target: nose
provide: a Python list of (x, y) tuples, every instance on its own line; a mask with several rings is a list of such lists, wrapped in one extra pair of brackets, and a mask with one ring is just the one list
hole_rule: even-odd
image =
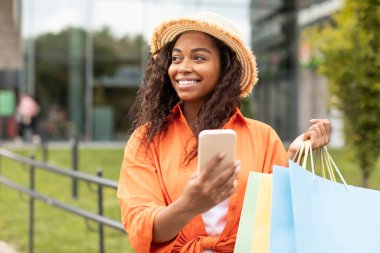
[(186, 59), (185, 59), (180, 63), (178, 71), (181, 73), (187, 73), (192, 72), (193, 68), (192, 69), (192, 65), (190, 61)]

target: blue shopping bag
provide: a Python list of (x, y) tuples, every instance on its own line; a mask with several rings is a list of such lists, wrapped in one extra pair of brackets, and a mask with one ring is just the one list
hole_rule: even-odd
[(270, 234), (270, 238), (269, 247), (271, 253), (295, 253), (296, 251), (294, 228), (292, 201), (290, 185), (290, 177), (288, 168), (277, 166), (273, 166), (272, 185), (272, 196), (271, 211)]
[(294, 238), (296, 246), (296, 252), (301, 253), (331, 253), (335, 252), (354, 253), (362, 252), (365, 253), (380, 253), (380, 191), (351, 186), (346, 186), (340, 183), (330, 181), (316, 175), (304, 169), (296, 163), (289, 161), (289, 172), (291, 196), (291, 206), (293, 214), (294, 226)]

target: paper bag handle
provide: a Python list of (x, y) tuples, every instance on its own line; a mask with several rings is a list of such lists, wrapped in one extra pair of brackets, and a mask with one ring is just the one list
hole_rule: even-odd
[[(331, 156), (328, 151), (326, 145), (316, 151), (317, 153), (316, 157), (318, 157), (318, 152), (320, 153), (322, 174), (324, 178), (326, 178), (325, 167), (326, 166), (331, 181), (336, 182), (336, 178), (334, 173), (334, 169), (337, 172), (341, 180), (345, 186), (348, 191), (348, 186), (339, 169), (333, 160)], [(312, 170), (313, 178), (315, 177), (315, 171), (313, 155), (311, 142), (308, 140), (303, 142), (301, 146), (297, 151), (293, 159), (294, 163), (295, 162), (305, 169), (306, 169), (307, 161), (310, 153), (310, 162)], [(302, 166), (301, 164), (302, 156), (303, 156)]]
[[(302, 142), (301, 146), (300, 147), (297, 151), (294, 157), (293, 156), (293, 161), (300, 165), (304, 168), (306, 168), (307, 163), (309, 155), (310, 153), (310, 158), (313, 174), (315, 174), (314, 167), (314, 161), (312, 151), (311, 142), (307, 140), (307, 141)], [(303, 156), (302, 165), (301, 164), (301, 160)]]

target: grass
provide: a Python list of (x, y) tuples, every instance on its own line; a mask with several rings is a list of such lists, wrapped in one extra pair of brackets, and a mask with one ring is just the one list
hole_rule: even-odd
[[(92, 230), (97, 228), (97, 224), (93, 222), (86, 223), (84, 219), (38, 201), (35, 201), (35, 240), (34, 253), (64, 252), (75, 253), (83, 253), (99, 252), (98, 243), (98, 234)], [(0, 240), (4, 240), (15, 245), (19, 251), (26, 252), (28, 248), (28, 200), (27, 196), (20, 195), (15, 191), (0, 184)], [(36, 170), (36, 190), (45, 195), (96, 213), (96, 193), (91, 190), (86, 183), (79, 183), (79, 198), (75, 200), (71, 198), (71, 182), (69, 178), (38, 170)], [(103, 177), (114, 180), (118, 179), (120, 166), (123, 154), (123, 149), (88, 149), (79, 150), (79, 165), (80, 171), (95, 175), (98, 168), (103, 168)], [(355, 162), (352, 151), (346, 149), (330, 150), (330, 152), (349, 184), (360, 186), (361, 181), (360, 170)], [(2, 158), (0, 162), (0, 174), (14, 181), (27, 187), (29, 180), (28, 168), (10, 160)], [(105, 248), (107, 253), (134, 252), (129, 244), (127, 235), (109, 228), (105, 228)], [(120, 220), (120, 214), (117, 202), (115, 190), (109, 189), (104, 192), (104, 201), (105, 215), (115, 220)], [(49, 163), (60, 167), (71, 168), (71, 154), (69, 149), (49, 149)], [(369, 181), (370, 188), (380, 190), (380, 161)], [(30, 150), (13, 150), (25, 156), (30, 155)], [(36, 160), (42, 160), (42, 154), (36, 149)]]
[[(35, 201), (35, 225), (34, 252), (38, 253), (65, 252), (99, 252), (99, 243), (97, 231), (98, 224), (94, 222), (86, 222), (83, 218), (73, 215), (62, 210), (48, 205), (39, 201)], [(0, 239), (12, 243), (20, 252), (26, 252), (28, 248), (28, 196), (19, 195), (15, 190), (0, 185)], [(97, 202), (96, 185), (89, 187), (87, 183), (81, 182), (78, 187), (78, 199), (71, 199), (71, 180), (67, 177), (50, 173), (37, 169), (35, 176), (36, 191), (58, 200), (93, 212), (97, 211)], [(79, 170), (96, 176), (97, 169), (102, 168), (104, 178), (118, 180), (119, 172), (123, 153), (123, 149), (79, 149)], [(8, 159), (2, 158), (1, 163), (1, 175), (27, 187), (29, 183), (29, 172), (28, 168)], [(115, 252), (134, 252), (129, 244), (127, 234), (105, 227), (105, 248), (107, 253)], [(115, 189), (104, 189), (104, 212), (107, 217), (120, 221), (120, 216)], [(69, 149), (49, 149), (49, 163), (60, 167), (71, 168), (71, 153)], [(22, 155), (29, 156), (31, 150), (12, 150)], [(36, 149), (36, 160), (42, 160), (42, 154)]]

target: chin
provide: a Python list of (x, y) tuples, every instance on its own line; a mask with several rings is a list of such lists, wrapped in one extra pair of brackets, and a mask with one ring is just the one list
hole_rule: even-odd
[(195, 100), (192, 96), (185, 96), (187, 95), (183, 96), (180, 95), (179, 97), (181, 101), (187, 102), (191, 102)]
[(194, 100), (195, 96), (194, 98), (194, 95), (190, 94), (186, 92), (187, 93), (181, 92), (177, 92), (177, 94), (180, 99), (180, 100), (185, 101)]

